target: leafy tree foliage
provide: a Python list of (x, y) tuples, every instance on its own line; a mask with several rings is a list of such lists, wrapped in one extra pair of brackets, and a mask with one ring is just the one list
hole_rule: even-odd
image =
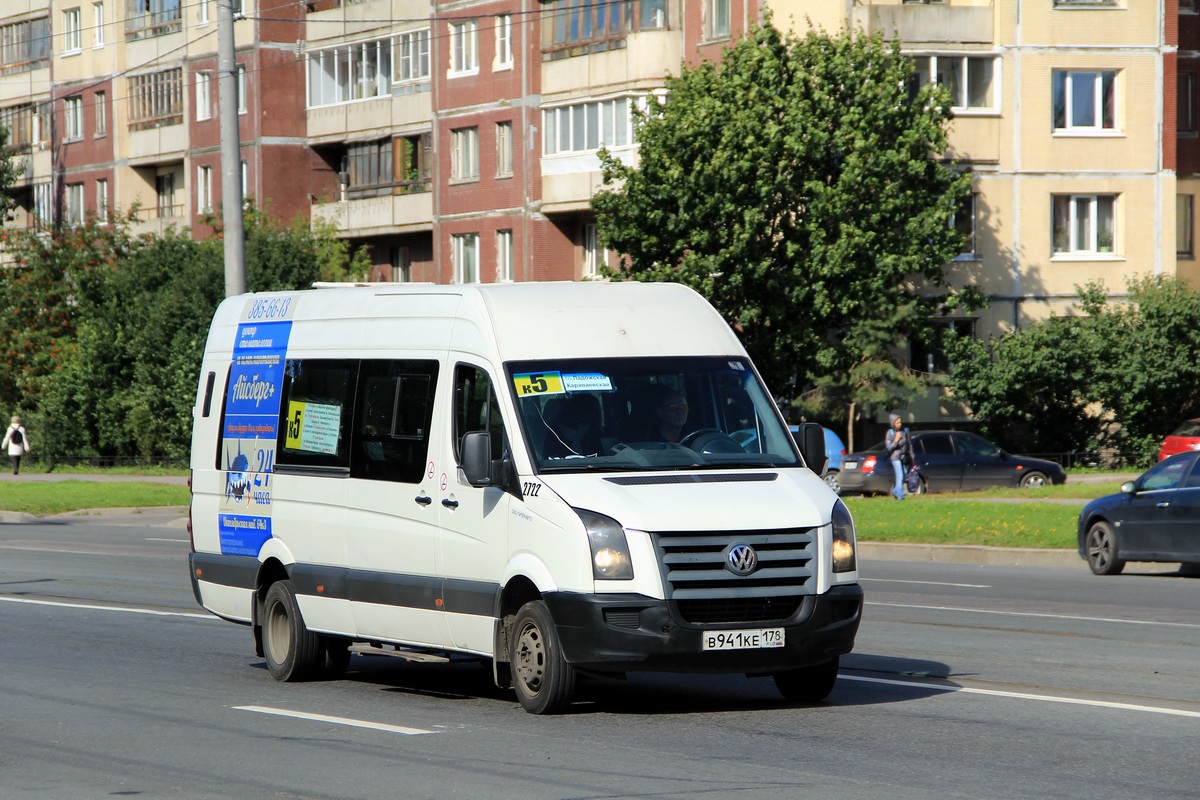
[[(203, 349), (212, 315), (224, 296), (224, 253), (220, 237), (195, 242), (186, 231), (171, 230), (160, 236), (130, 236), (131, 217), (100, 225), (95, 222), (48, 237), (13, 233), (8, 248), (19, 256), (23, 267), (0, 275), (0, 297), (27, 311), (24, 336), (0, 341), (15, 341), (13, 396), (4, 398), (30, 412), (39, 430), (39, 450), (53, 458), (69, 455), (183, 459), (188, 455), (192, 412)], [(246, 272), (249, 291), (306, 288), (318, 279), (346, 279), (350, 269), (360, 269), (365, 255), (352, 253), (329, 229), (281, 228), (259, 212), (250, 210), (246, 222)], [(17, 331), (23, 325), (0, 317), (1, 337)]]
[(817, 388), (818, 376), (846, 376), (822, 381), (821, 391), (847, 394), (866, 405), (887, 404), (908, 377), (894, 352), (877, 347), (877, 321), (887, 320), (892, 346), (923, 327), (934, 310), (955, 305), (958, 295), (927, 301), (918, 290), (945, 286), (944, 266), (961, 251), (962, 239), (948, 223), (969, 188), (969, 177), (934, 158), (946, 150), (950, 100), (944, 89), (928, 84), (911, 98), (907, 89), (911, 65), (894, 43), (860, 33), (811, 31), (802, 38), (781, 34), (768, 19), (729, 49), (720, 64), (705, 63), (666, 81), (667, 97), (633, 113), (639, 150), (635, 166), (601, 151), (605, 187), (593, 200), (601, 243), (626, 257), (616, 276), (685, 283), (705, 295), (734, 327), (777, 394), (793, 384), (793, 395)]
[(1121, 426), (1122, 448), (1131, 456), (1143, 462), (1151, 460), (1165, 436), (1184, 419), (1200, 416), (1200, 293), (1181, 279), (1158, 276), (1145, 276), (1127, 282), (1128, 302), (1109, 302), (1102, 285), (1092, 283), (1081, 292), (1081, 308), (1090, 315), (1097, 343), (1095, 384), (1097, 398)]
[(1150, 462), (1164, 436), (1183, 419), (1200, 415), (1200, 293), (1178, 278), (1147, 276), (1129, 281), (1127, 301), (1111, 302), (1102, 284), (1090, 284), (1080, 289), (1078, 306), (1086, 316), (1057, 318), (1027, 327), (986, 343), (963, 340), (954, 348), (953, 392), (982, 420), (988, 434), (1004, 446), (1027, 452), (1068, 452), (1115, 445), (1123, 458), (1139, 465)]
[(11, 131), (6, 127), (0, 125), (0, 226), (10, 219), (17, 203), (11, 192), (11, 188), (17, 181), (19, 174), (19, 166), (16, 160), (16, 155), (9, 145), (11, 138)]
[(1017, 452), (1032, 453), (1073, 452), (1094, 449), (1105, 425), (1093, 406), (1095, 399), (1096, 342), (1087, 319), (1068, 317), (1032, 325), (988, 342), (962, 338), (952, 350), (954, 365), (952, 386), (955, 397), (967, 403), (982, 423), (983, 432), (1001, 446)]

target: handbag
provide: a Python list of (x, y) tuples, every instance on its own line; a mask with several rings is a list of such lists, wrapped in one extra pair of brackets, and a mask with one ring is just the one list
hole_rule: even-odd
[(921, 484), (921, 475), (918, 467), (914, 464), (908, 471), (905, 477), (905, 483), (906, 491), (910, 493), (915, 493), (919, 492)]

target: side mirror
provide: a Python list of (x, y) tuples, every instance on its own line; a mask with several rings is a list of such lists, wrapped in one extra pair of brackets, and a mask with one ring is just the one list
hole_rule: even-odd
[(1120, 487), (1120, 492), (1128, 494), (1133, 494), (1135, 491), (1135, 483), (1132, 481), (1127, 481), (1122, 483)]
[(824, 433), (822, 426), (816, 423), (802, 423), (794, 436), (802, 456), (807, 466), (818, 476), (823, 474), (827, 461)]
[(472, 431), (464, 435), (462, 446), (462, 469), (467, 481), (473, 486), (480, 487), (491, 485), (491, 455), (490, 433), (486, 431)]

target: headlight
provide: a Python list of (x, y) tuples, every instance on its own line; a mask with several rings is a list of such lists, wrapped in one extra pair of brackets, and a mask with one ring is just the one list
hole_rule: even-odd
[(590, 511), (575, 509), (585, 527), (591, 548), (593, 577), (597, 580), (628, 580), (634, 577), (631, 558), (623, 528), (613, 519)]
[(856, 535), (852, 516), (840, 498), (835, 504), (832, 513), (832, 570), (835, 573), (856, 571)]

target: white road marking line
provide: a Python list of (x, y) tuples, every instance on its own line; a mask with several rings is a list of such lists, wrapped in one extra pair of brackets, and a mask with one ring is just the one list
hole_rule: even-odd
[(236, 710), (308, 720), (409, 735), (418, 735), (439, 733), (439, 731), (412, 728), (368, 721), (300, 712), (283, 709), (257, 706), (235, 706)]
[(172, 612), (140, 608), (94, 605), (88, 604), (64, 602), (0, 596), (0, 601), (78, 609), (125, 612), (153, 616), (180, 617), (196, 619), (217, 620), (215, 616), (206, 613)]
[(890, 583), (915, 584), (918, 585), (943, 586), (969, 588), (992, 588), (991, 585), (960, 583), (891, 579), (864, 578), (859, 581), (861, 582)]
[(953, 607), (890, 603), (869, 602), (865, 604), (883, 607), (906, 608), (924, 610), (959, 612), (1008, 616), (1041, 618), (1110, 623), (1121, 623), (1139, 625), (1148, 625), (1185, 628), (1192, 629), (1200, 628), (1200, 624), (1114, 618), (1109, 618), (1029, 612), (1006, 611)]
[(176, 543), (187, 544), (189, 540), (174, 538), (163, 538), (147, 537), (144, 541), (157, 542), (161, 542)]
[(1015, 699), (1026, 699), (1046, 702), (1077, 705), (1154, 713), (1195, 718), (1200, 718), (1200, 712), (1161, 707), (1074, 698), (1050, 695), (1044, 695), (933, 684), (845, 675), (839, 675), (839, 680), (846, 680), (906, 687), (911, 687), (948, 693), (957, 692)]

